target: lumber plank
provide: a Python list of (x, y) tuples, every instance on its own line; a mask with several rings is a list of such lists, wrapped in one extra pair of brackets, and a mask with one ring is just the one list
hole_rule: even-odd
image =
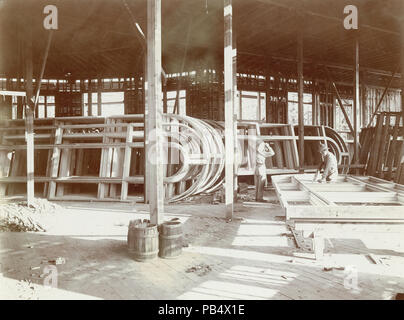
[(394, 126), (392, 140), (390, 141), (388, 154), (386, 164), (387, 169), (388, 167), (388, 171), (386, 175), (386, 179), (389, 180), (391, 179), (393, 170), (393, 164), (396, 152), (398, 151), (397, 144), (397, 140), (399, 131), (399, 127), (401, 118), (401, 114), (397, 114), (395, 118), (395, 124)]
[[(58, 176), (59, 170), (59, 166), (61, 150), (59, 146), (62, 142), (63, 129), (58, 127), (55, 131), (54, 148), (53, 147), (52, 159), (51, 164), (50, 177), (55, 178)], [(50, 199), (56, 196), (56, 182), (52, 180), (49, 184), (48, 191), (48, 199)]]
[(129, 144), (132, 140), (132, 137), (133, 127), (129, 126), (127, 127), (126, 136), (126, 142), (127, 146), (125, 148), (123, 167), (122, 174), (122, 179), (123, 179), (121, 187), (121, 200), (126, 200), (128, 196), (128, 182), (125, 180), (129, 177), (130, 171), (131, 158), (132, 150), (129, 146)]

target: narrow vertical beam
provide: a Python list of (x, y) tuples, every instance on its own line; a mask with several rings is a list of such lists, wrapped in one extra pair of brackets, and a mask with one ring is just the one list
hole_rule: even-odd
[(168, 108), (167, 103), (167, 86), (164, 86), (163, 89), (163, 113), (167, 113)]
[(355, 40), (355, 64), (354, 73), (355, 71), (354, 78), (354, 110), (353, 114), (354, 130), (354, 160), (355, 164), (359, 164), (359, 140), (358, 142), (359, 134), (359, 124), (360, 102), (360, 98), (359, 75), (359, 40), (357, 37)]
[(91, 79), (88, 79), (88, 116), (92, 116), (93, 115), (92, 112), (92, 84)]
[(82, 98), (81, 99), (81, 116), (85, 116), (85, 102), (83, 96), (85, 90), (84, 85), (84, 80), (82, 79), (80, 79), (80, 93)]
[(368, 116), (368, 108), (366, 103), (367, 93), (367, 88), (366, 84), (367, 80), (367, 73), (366, 71), (362, 71), (361, 74), (361, 100), (362, 112), (362, 116), (361, 127), (366, 127)]
[(34, 201), (34, 132), (33, 128), (34, 126), (33, 122), (34, 118), (34, 104), (32, 100), (33, 94), (33, 57), (32, 53), (33, 49), (32, 42), (32, 29), (27, 21), (25, 29), (25, 77), (26, 101), (25, 118), (26, 132), (27, 154), (27, 203), (29, 207)]
[(235, 145), (234, 122), (234, 78), (233, 59), (235, 59), (233, 49), (232, 11), (232, 0), (224, 0), (224, 75), (225, 119), (225, 202), (226, 218), (231, 220), (233, 216), (234, 204), (234, 149)]
[(47, 118), (48, 118), (47, 109), (47, 96), (45, 93), (44, 98), (44, 117)]
[(102, 78), (100, 77), (98, 77), (97, 82), (97, 115), (100, 116), (102, 115), (102, 82)]
[(297, 61), (298, 83), (298, 122), (299, 144), (299, 172), (304, 174), (304, 118), (303, 95), (304, 86), (303, 67), (303, 35), (302, 28), (299, 28), (297, 39)]
[[(237, 121), (238, 121), (236, 113), (234, 112), (238, 107), (240, 110), (240, 116), (242, 111), (242, 96), (240, 91), (240, 100), (237, 102), (237, 54), (236, 33), (232, 26), (232, 45), (233, 51), (232, 49), (233, 54), (232, 59), (232, 82), (233, 92), (232, 90), (233, 97), (233, 139), (234, 143), (233, 148), (233, 155), (235, 156), (237, 153), (237, 142), (238, 144), (237, 135)], [(237, 165), (236, 161), (233, 161), (233, 201), (237, 201), (238, 178), (237, 171)], [(239, 102), (240, 106), (237, 106)], [(235, 157), (232, 158), (235, 159)]]
[(332, 114), (333, 120), (332, 125), (331, 127), (335, 129), (337, 125), (336, 118), (336, 105), (337, 107), (336, 101), (336, 97), (334, 93), (331, 93), (331, 97), (332, 101), (331, 102)]
[[(401, 106), (402, 118), (403, 126), (404, 124), (404, 47), (402, 44), (401, 49), (401, 57), (400, 61), (401, 67)], [(404, 37), (404, 21), (402, 18), (401, 22), (401, 26), (400, 30), (401, 38), (402, 40)]]
[(312, 88), (312, 123), (313, 125), (317, 125), (317, 89), (318, 83), (315, 79)]
[(163, 110), (162, 99), (162, 87), (161, 78), (162, 70), (161, 25), (161, 0), (148, 0), (147, 5), (147, 71), (146, 75), (147, 81), (147, 98), (146, 102), (147, 108), (146, 114), (147, 122), (146, 158), (149, 178), (149, 184), (148, 189), (149, 193), (148, 197), (150, 210), (150, 221), (154, 224), (162, 224), (164, 217), (163, 211), (164, 207), (163, 165), (162, 134), (162, 114)]
[[(23, 107), (24, 109), (23, 101), (23, 97), (19, 96), (17, 98), (17, 119), (22, 119), (23, 117)], [(17, 90), (18, 90), (22, 91), (22, 87), (21, 80), (22, 80), (21, 78), (17, 78), (18, 83), (17, 86)]]

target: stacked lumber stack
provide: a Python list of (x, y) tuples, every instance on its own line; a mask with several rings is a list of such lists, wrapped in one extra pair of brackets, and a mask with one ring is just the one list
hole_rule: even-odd
[(389, 180), (393, 179), (394, 176), (399, 180), (401, 162), (404, 154), (404, 146), (403, 141), (404, 133), (404, 129), (401, 124), (402, 114), (397, 112), (381, 112), (377, 117), (376, 126), (362, 129), (360, 137), (361, 148), (360, 157), (360, 163), (365, 164), (365, 171), (367, 175)]

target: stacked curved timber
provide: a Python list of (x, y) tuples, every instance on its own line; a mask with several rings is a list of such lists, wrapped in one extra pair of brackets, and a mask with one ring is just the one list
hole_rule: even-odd
[[(110, 200), (133, 201), (132, 195), (143, 193), (145, 166), (146, 161), (154, 161), (145, 157), (144, 146), (144, 122), (143, 115), (126, 115), (113, 117), (71, 117), (51, 119), (38, 119), (34, 120), (35, 144), (35, 176), (36, 190), (48, 199), (75, 200)], [(175, 114), (163, 114), (163, 158), (165, 197), (168, 202), (176, 202), (197, 194), (213, 192), (221, 188), (224, 178), (224, 123), (210, 120), (203, 120)], [(238, 175), (253, 175), (255, 167), (255, 148), (257, 135), (270, 143), (274, 149), (275, 156), (267, 160), (267, 174), (297, 173), (299, 167), (298, 140), (295, 127), (287, 124), (273, 124), (241, 121), (237, 123), (237, 138), (235, 159)], [(0, 125), (0, 196), (9, 196), (25, 193), (26, 173), (25, 161), (26, 157), (25, 128), (23, 120), (13, 120)], [(318, 143), (325, 143), (337, 157), (340, 165), (345, 166), (349, 165), (349, 155), (347, 147), (341, 137), (333, 129), (323, 126), (305, 126), (305, 168), (315, 168), (319, 162)], [(153, 132), (149, 132), (149, 148), (153, 148)], [(147, 156), (152, 157), (153, 152), (149, 152)]]

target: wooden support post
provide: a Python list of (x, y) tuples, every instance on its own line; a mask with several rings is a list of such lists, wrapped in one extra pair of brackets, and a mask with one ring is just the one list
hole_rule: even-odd
[[(404, 127), (404, 48), (402, 45), (401, 48), (401, 91), (401, 108), (403, 125)], [(402, 19), (401, 22), (401, 31), (400, 29), (401, 35), (401, 39), (403, 39), (404, 37), (404, 22)], [(398, 172), (398, 167), (397, 170)]]
[[(0, 177), (8, 177), (9, 175), (11, 161), (8, 158), (9, 151), (7, 150), (1, 150), (0, 153)], [(0, 196), (4, 196), (6, 195), (7, 185), (5, 184), (0, 184)], [(4, 136), (0, 135), (0, 144), (4, 144)]]
[(168, 108), (167, 103), (167, 87), (166, 84), (163, 88), (163, 113), (167, 113)]
[(304, 116), (303, 93), (304, 87), (303, 64), (303, 32), (301, 27), (298, 32), (297, 43), (297, 57), (298, 63), (297, 61), (298, 84), (298, 122), (299, 144), (299, 172), (304, 174)]
[(332, 101), (331, 105), (332, 111), (332, 115), (333, 119), (331, 127), (335, 129), (336, 129), (337, 122), (336, 121), (336, 98), (334, 94), (332, 92), (331, 97)]
[(233, 47), (232, 8), (232, 0), (224, 0), (224, 69), (225, 113), (225, 193), (226, 219), (233, 219), (234, 201), (234, 150), (235, 146), (234, 113), (234, 101), (235, 97), (234, 86), (234, 73), (233, 62), (236, 58), (234, 54)]
[(98, 77), (97, 82), (97, 115), (100, 116), (102, 115), (102, 81), (101, 77)]
[(80, 93), (82, 98), (81, 99), (81, 116), (85, 116), (85, 102), (83, 96), (84, 90), (85, 92), (84, 84), (84, 80), (82, 79), (80, 79)]
[(317, 93), (318, 83), (316, 79), (313, 84), (312, 91), (312, 124), (314, 125), (318, 125), (317, 120), (317, 108), (318, 110), (317, 101)]
[(268, 123), (272, 122), (272, 117), (271, 110), (270, 105), (271, 107), (271, 96), (270, 77), (271, 79), (270, 73), (270, 69), (268, 65), (270, 63), (267, 63), (265, 69), (265, 85), (266, 101), (265, 106), (266, 104), (266, 123)]
[(162, 114), (163, 110), (162, 101), (162, 89), (161, 76), (162, 72), (161, 21), (161, 0), (149, 0), (147, 3), (147, 90), (147, 98), (146, 102), (147, 106), (147, 126), (145, 130), (148, 130), (146, 143), (148, 146), (146, 153), (146, 161), (148, 170), (146, 173), (150, 185), (147, 187), (149, 192), (148, 198), (150, 207), (150, 222), (157, 225), (162, 224), (164, 217), (163, 213), (164, 207), (163, 165), (162, 160)]
[(366, 86), (367, 80), (367, 73), (366, 71), (362, 71), (361, 76), (361, 96), (362, 114), (362, 118), (361, 127), (366, 127), (368, 116), (369, 112), (367, 104), (367, 84)]
[(47, 109), (47, 96), (45, 93), (44, 98), (44, 118), (48, 118)]
[[(360, 107), (360, 103), (359, 70), (359, 40), (360, 39), (356, 38), (355, 43), (355, 67), (354, 72), (355, 70), (354, 81), (354, 108), (353, 112), (354, 126), (354, 162), (357, 166), (359, 163), (359, 123)], [(356, 168), (356, 174), (359, 174), (359, 170)]]
[(88, 116), (93, 116), (92, 109), (92, 84), (91, 79), (88, 79)]
[(33, 60), (32, 53), (33, 49), (32, 42), (32, 30), (27, 21), (25, 39), (25, 74), (26, 104), (25, 120), (26, 130), (27, 156), (27, 202), (28, 206), (32, 204), (34, 200), (34, 132), (33, 128), (34, 112), (34, 104), (32, 100), (33, 94)]

